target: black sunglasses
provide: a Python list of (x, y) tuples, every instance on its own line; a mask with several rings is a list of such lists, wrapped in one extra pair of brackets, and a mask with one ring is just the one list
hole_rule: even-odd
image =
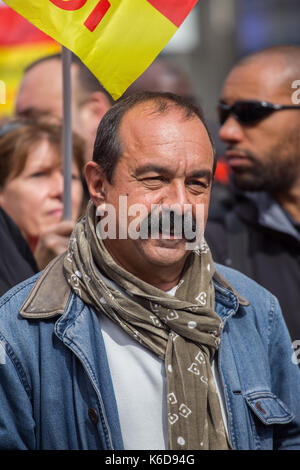
[(274, 112), (287, 109), (296, 109), (300, 110), (300, 106), (294, 105), (278, 105), (263, 101), (255, 101), (250, 100), (246, 101), (238, 101), (231, 106), (221, 101), (219, 102), (218, 107), (218, 112), (220, 124), (223, 125), (226, 121), (231, 113), (237, 121), (243, 124), (251, 124), (261, 120), (265, 118)]

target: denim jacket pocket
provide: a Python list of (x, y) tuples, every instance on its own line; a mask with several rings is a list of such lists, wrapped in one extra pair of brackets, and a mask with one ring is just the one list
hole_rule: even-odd
[(290, 411), (284, 403), (275, 395), (271, 392), (267, 391), (258, 391), (244, 394), (245, 399), (247, 404), (254, 413), (259, 419), (263, 423), (266, 425), (279, 424), (286, 424), (292, 421), (295, 417)]

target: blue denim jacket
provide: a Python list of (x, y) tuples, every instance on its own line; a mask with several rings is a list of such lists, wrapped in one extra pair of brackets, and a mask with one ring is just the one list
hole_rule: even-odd
[[(78, 296), (67, 290), (53, 267), (52, 285), (48, 280), (48, 268), (41, 276), (37, 275), (12, 289), (0, 299), (0, 449), (123, 449), (123, 444), (116, 402), (102, 335), (96, 312), (82, 302)], [(221, 344), (218, 355), (218, 365), (224, 390), (230, 442), (234, 449), (300, 449), (300, 373), (298, 367), (291, 361), (292, 349), (288, 333), (277, 301), (271, 294), (251, 280), (236, 271), (217, 265), (217, 269), (238, 292), (251, 303), (247, 306), (240, 303), (237, 294), (215, 281), (215, 307), (224, 324)]]

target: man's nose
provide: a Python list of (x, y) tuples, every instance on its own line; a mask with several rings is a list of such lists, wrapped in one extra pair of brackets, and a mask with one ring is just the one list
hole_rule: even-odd
[(179, 206), (180, 206), (183, 210), (185, 205), (190, 203), (188, 191), (184, 181), (180, 180), (181, 181), (173, 181), (169, 186), (167, 190), (165, 198), (164, 203), (169, 205), (170, 206), (175, 204)]
[(227, 143), (235, 143), (240, 142), (243, 138), (243, 130), (241, 124), (231, 115), (230, 115), (221, 127), (219, 131), (219, 136), (221, 140)]

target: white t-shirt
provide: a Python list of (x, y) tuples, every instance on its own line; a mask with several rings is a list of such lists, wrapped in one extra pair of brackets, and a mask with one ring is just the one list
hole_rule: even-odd
[[(168, 448), (168, 441), (167, 399), (165, 365), (163, 361), (132, 338), (121, 328), (104, 315), (100, 315), (100, 321), (109, 365), (118, 409), (122, 436), (125, 450), (163, 450)], [(214, 360), (212, 364), (212, 370), (215, 378), (217, 391), (219, 396), (224, 425), (227, 429), (227, 421), (224, 406), (224, 400), (219, 381), (219, 374)], [(101, 274), (106, 283), (128, 295), (121, 288)], [(175, 296), (176, 287), (167, 292)]]

